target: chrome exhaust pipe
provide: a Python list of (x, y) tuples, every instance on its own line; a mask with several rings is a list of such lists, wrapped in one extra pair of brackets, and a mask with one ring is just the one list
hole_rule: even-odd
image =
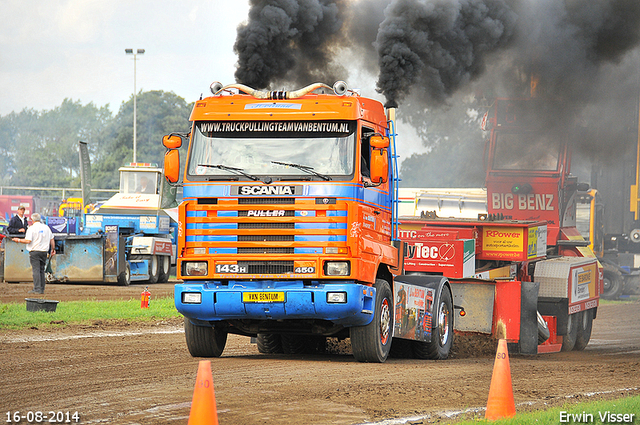
[(315, 83), (298, 90), (290, 92), (286, 91), (265, 91), (257, 90), (243, 84), (231, 84), (224, 86), (218, 82), (211, 83), (211, 92), (215, 95), (219, 95), (222, 91), (234, 88), (258, 99), (280, 100), (289, 99), (295, 99), (303, 96), (317, 89), (322, 88), (333, 90), (336, 95), (344, 95), (348, 90), (346, 83), (339, 81), (334, 84), (333, 88), (323, 83)]

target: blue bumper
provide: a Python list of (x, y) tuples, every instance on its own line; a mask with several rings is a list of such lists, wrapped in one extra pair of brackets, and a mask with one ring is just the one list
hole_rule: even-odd
[[(346, 327), (367, 325), (373, 319), (375, 288), (353, 283), (321, 283), (306, 285), (301, 281), (284, 281), (265, 280), (261, 281), (230, 281), (224, 284), (217, 282), (176, 284), (174, 300), (177, 310), (186, 317), (197, 320), (211, 321), (241, 319), (258, 320), (306, 319), (317, 319), (326, 320)], [(346, 293), (346, 302), (338, 303), (327, 302), (327, 293)], [(201, 303), (184, 303), (183, 293), (201, 293)], [(249, 301), (267, 298), (278, 298), (273, 302)]]

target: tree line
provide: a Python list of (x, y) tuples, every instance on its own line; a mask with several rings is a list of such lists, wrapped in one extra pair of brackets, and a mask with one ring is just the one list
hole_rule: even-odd
[[(122, 103), (117, 113), (113, 115), (108, 105), (99, 107), (91, 103), (83, 106), (80, 101), (65, 99), (61, 105), (49, 110), (39, 111), (27, 109), (0, 117), (0, 185), (7, 186), (56, 187), (80, 187), (80, 170), (78, 148), (78, 141), (87, 142), (91, 161), (92, 187), (110, 189), (119, 187), (118, 168), (133, 160), (133, 96), (127, 101)], [(193, 106), (172, 92), (156, 91), (140, 92), (137, 96), (137, 140), (136, 161), (162, 164), (165, 150), (161, 142), (163, 136), (171, 132), (187, 132), (189, 128), (189, 115)]]
[[(38, 111), (27, 109), (0, 117), (0, 186), (58, 187), (80, 187), (78, 141), (87, 142), (91, 160), (92, 187), (98, 189), (113, 189), (119, 186), (118, 168), (133, 160), (133, 96), (122, 104), (114, 116), (107, 105), (99, 107), (91, 103), (84, 105), (68, 98), (51, 110)], [(401, 187), (481, 187), (484, 180), (482, 157), (485, 136), (480, 130), (480, 121), (486, 106), (479, 99), (471, 99), (440, 110), (430, 110), (416, 107), (409, 101), (399, 109), (399, 118), (414, 126), (424, 145), (430, 147), (430, 152), (400, 159)], [(189, 115), (194, 106), (172, 92), (156, 91), (140, 91), (137, 96), (137, 161), (162, 164), (165, 151), (161, 143), (162, 137), (172, 132), (189, 132)], [(402, 144), (402, 133), (397, 141)], [(181, 157), (186, 159), (186, 152), (182, 152)]]

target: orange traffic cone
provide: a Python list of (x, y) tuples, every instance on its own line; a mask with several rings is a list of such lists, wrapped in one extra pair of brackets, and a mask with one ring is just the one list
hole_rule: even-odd
[(211, 362), (207, 360), (201, 360), (199, 364), (188, 423), (188, 425), (218, 425), (217, 411), (213, 383), (211, 368)]
[(511, 417), (516, 414), (512, 386), (507, 344), (506, 339), (500, 339), (499, 342), (492, 376), (485, 418), (489, 420)]

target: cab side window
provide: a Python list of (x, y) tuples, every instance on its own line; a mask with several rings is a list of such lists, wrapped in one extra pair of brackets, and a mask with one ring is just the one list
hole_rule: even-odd
[(369, 140), (371, 136), (375, 133), (373, 129), (362, 127), (361, 152), (361, 176), (363, 177), (370, 178), (370, 162), (371, 152)]

